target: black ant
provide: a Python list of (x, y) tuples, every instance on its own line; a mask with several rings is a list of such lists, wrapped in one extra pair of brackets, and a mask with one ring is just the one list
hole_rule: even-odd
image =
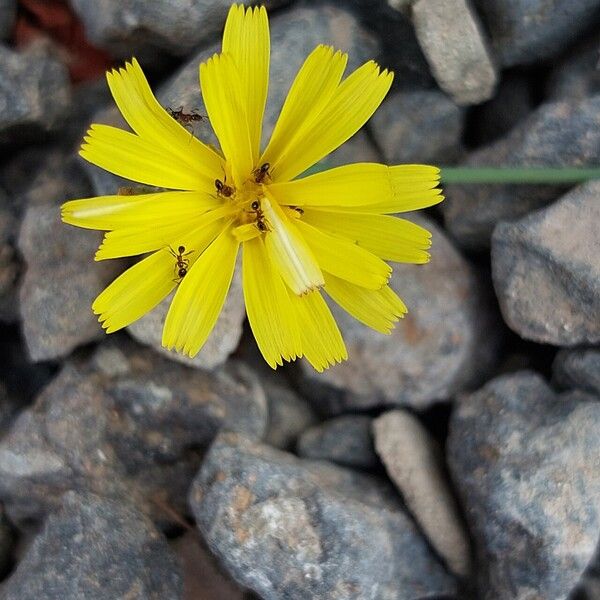
[(208, 118), (198, 113), (197, 109), (194, 109), (189, 113), (184, 112), (183, 107), (179, 107), (178, 109), (173, 109), (167, 106), (166, 110), (169, 115), (176, 121), (182, 125), (187, 129), (189, 127), (193, 127), (194, 122), (202, 122)]
[(226, 176), (225, 178), (225, 182), (218, 179), (215, 180), (215, 187), (217, 191), (218, 196), (226, 198), (230, 198), (234, 193), (234, 188), (226, 184)]
[(270, 163), (265, 163), (256, 169), (252, 172), (254, 179), (256, 183), (263, 183), (264, 179), (270, 176), (269, 171), (270, 167)]
[(251, 205), (252, 212), (255, 212), (257, 218), (256, 225), (260, 232), (266, 232), (270, 230), (265, 220), (264, 214), (261, 208), (260, 201), (258, 200), (254, 200)]
[(169, 248), (170, 253), (175, 257), (176, 261), (175, 269), (178, 277), (175, 281), (179, 283), (183, 278), (187, 274), (189, 266), (189, 259), (183, 258), (193, 253), (193, 249), (185, 253), (185, 246), (179, 245), (177, 253), (170, 247)]

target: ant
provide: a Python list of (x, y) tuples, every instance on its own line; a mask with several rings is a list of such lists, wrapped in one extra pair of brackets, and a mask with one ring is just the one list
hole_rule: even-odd
[(265, 163), (253, 171), (254, 179), (256, 183), (262, 183), (268, 177), (270, 178), (269, 170), (270, 168), (270, 163)]
[(215, 179), (215, 187), (217, 191), (218, 196), (226, 198), (230, 198), (234, 193), (234, 188), (226, 184), (226, 176), (224, 182), (219, 179)]
[(260, 201), (258, 200), (254, 200), (251, 205), (252, 212), (255, 212), (257, 218), (256, 225), (260, 232), (265, 232), (269, 231), (269, 227), (265, 221), (264, 214), (261, 208)]
[(175, 257), (176, 261), (175, 269), (178, 277), (175, 281), (179, 283), (188, 272), (189, 264), (189, 259), (183, 258), (189, 255), (194, 252), (191, 250), (185, 253), (185, 246), (180, 245), (177, 250), (177, 254), (170, 246), (169, 249), (170, 253)]
[(166, 110), (169, 115), (176, 121), (185, 127), (185, 128), (192, 127), (195, 122), (202, 122), (208, 118), (200, 114), (199, 114), (197, 109), (194, 109), (189, 113), (184, 112), (183, 107), (179, 107), (178, 109), (173, 109), (167, 106)]

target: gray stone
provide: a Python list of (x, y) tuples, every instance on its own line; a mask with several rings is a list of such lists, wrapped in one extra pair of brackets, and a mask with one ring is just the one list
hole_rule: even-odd
[(66, 67), (53, 56), (47, 43), (34, 43), (21, 52), (16, 52), (0, 44), (0, 143), (15, 141), (21, 142), (25, 139), (37, 140), (41, 134), (50, 131), (60, 123), (70, 105), (70, 84)]
[(450, 470), (466, 514), (478, 555), (478, 583), (482, 598), (492, 600), (529, 600), (533, 598), (566, 598), (579, 579), (594, 553), (600, 532), (600, 450), (597, 439), (600, 422), (600, 405), (582, 392), (570, 392), (557, 396), (539, 375), (523, 371), (494, 379), (478, 392), (460, 399), (457, 409), (452, 413), (447, 447)]
[(463, 111), (443, 93), (437, 90), (400, 91), (389, 96), (378, 109), (370, 121), (369, 125), (387, 163), (405, 163), (418, 162), (422, 163), (442, 161), (447, 165), (461, 153), (461, 140), (463, 125)]
[[(94, 44), (109, 51), (113, 56), (128, 58), (132, 55), (140, 55), (151, 58), (152, 54), (167, 52), (176, 55), (185, 56), (198, 46), (217, 39), (224, 26), (226, 17), (231, 4), (228, 0), (156, 0), (149, 2), (142, 0), (126, 0), (116, 3), (111, 0), (72, 0), (73, 8), (85, 25), (86, 34)], [(268, 8), (282, 4), (282, 0), (269, 0), (265, 3)]]
[(388, 487), (372, 478), (322, 462), (302, 461), (291, 455), (248, 440), (237, 434), (223, 434), (214, 443), (190, 492), (190, 503), (200, 529), (212, 552), (216, 554), (233, 578), (266, 600), (324, 598), (333, 599), (414, 599), (455, 592), (455, 583), (433, 556), (414, 525)]
[(580, 348), (571, 350), (562, 350), (558, 352), (553, 363), (553, 383), (562, 388), (567, 389), (572, 389), (577, 388), (594, 395), (600, 398), (600, 349), (588, 348)]
[(327, 460), (341, 465), (355, 468), (368, 469), (376, 468), (380, 464), (374, 450), (371, 428), (372, 419), (366, 416), (356, 415), (344, 415), (314, 426), (306, 430), (298, 440), (297, 451), (300, 456), (306, 458)]
[(162, 334), (167, 313), (172, 299), (172, 295), (167, 298), (149, 313), (128, 327), (128, 330), (134, 338), (144, 344), (148, 345), (161, 354), (172, 360), (203, 369), (213, 369), (223, 364), (238, 345), (242, 332), (242, 328), (245, 317), (245, 307), (243, 298), (241, 268), (238, 264), (226, 301), (214, 327), (205, 344), (197, 355), (193, 358), (168, 350), (162, 346)]
[[(596, 166), (600, 161), (600, 95), (580, 101), (559, 102), (542, 105), (505, 137), (472, 153), (465, 162), (465, 166), (514, 167), (573, 167)], [(549, 203), (567, 188), (554, 186), (485, 184), (487, 185), (445, 185), (446, 199), (442, 206), (446, 227), (462, 246), (479, 249), (489, 247), (491, 234), (497, 222), (504, 220), (514, 220)]]
[(265, 390), (268, 406), (268, 424), (264, 439), (266, 444), (282, 449), (287, 449), (291, 447), (302, 432), (316, 422), (317, 418), (309, 403), (282, 382), (281, 377), (266, 379), (260, 376), (261, 382)]
[(600, 275), (598, 225), (600, 221), (600, 182), (590, 182), (575, 189), (554, 204), (513, 223), (500, 223), (495, 230), (492, 242), (492, 273), (499, 304), (506, 323), (524, 339), (564, 346), (600, 342)]
[(197, 531), (190, 530), (182, 536), (176, 539), (171, 545), (179, 560), (183, 574), (184, 588), (182, 600), (244, 600), (248, 598), (242, 589), (224, 575), (218, 567), (215, 559), (205, 547)]
[(23, 325), (23, 333), (30, 357), (34, 362), (67, 356), (75, 347), (103, 337), (103, 332), (91, 309), (93, 300), (116, 274), (118, 265), (108, 262), (94, 264), (93, 257), (101, 237), (85, 230), (64, 225), (61, 221), (58, 206), (32, 206), (27, 211), (23, 220), (18, 244), (27, 267), (22, 279), (19, 296), (19, 310)]
[(596, 0), (554, 0), (550, 2), (543, 0), (474, 0), (491, 35), (494, 52), (502, 66), (508, 66), (528, 64), (551, 58), (575, 42), (583, 32), (590, 29), (598, 22), (600, 3)]
[(181, 521), (180, 515), (186, 512), (185, 497), (189, 484), (201, 462), (202, 452), (221, 428), (243, 432), (254, 438), (263, 435), (266, 425), (266, 402), (263, 391), (253, 374), (241, 364), (233, 364), (217, 372), (207, 373), (172, 363), (145, 349), (137, 349), (132, 342), (102, 347), (89, 362), (69, 362), (55, 379), (45, 388), (31, 408), (22, 412), (7, 435), (0, 442), (0, 498), (12, 520), (19, 522), (29, 519), (38, 520), (58, 505), (65, 490), (91, 491), (115, 498), (129, 497), (135, 500), (137, 506), (161, 522)]
[(0, 40), (8, 39), (12, 31), (16, 16), (17, 8), (17, 4), (16, 0), (0, 0)]
[(432, 232), (431, 262), (424, 265), (395, 265), (390, 284), (408, 306), (408, 313), (388, 337), (366, 327), (332, 303), (332, 309), (346, 343), (350, 359), (321, 373), (316, 372), (302, 360), (302, 382), (307, 396), (323, 410), (333, 414), (387, 405), (405, 405), (423, 409), (438, 400), (449, 398), (459, 390), (476, 385), (484, 379), (496, 357), (498, 341), (495, 321), (485, 289), (469, 264), (434, 223), (422, 216), (408, 215), (410, 219)]
[(373, 429), (376, 451), (381, 458), (390, 477), (401, 493), (405, 502), (433, 546), (453, 572), (466, 578), (471, 573), (471, 551), (469, 539), (444, 472), (444, 461), (441, 449), (416, 416), (406, 411), (396, 410), (382, 414), (373, 423)]
[(547, 86), (547, 93), (550, 100), (562, 100), (571, 99), (580, 100), (600, 93), (600, 70), (599, 66), (600, 56), (600, 36), (597, 35), (566, 55), (556, 66), (551, 73)]
[(77, 494), (72, 492), (66, 495), (62, 509), (48, 518), (43, 530), (33, 543), (2, 591), (2, 600), (114, 600), (118, 598), (133, 600), (178, 600), (183, 597), (182, 577), (177, 562), (166, 541), (149, 520), (127, 501), (114, 502), (91, 494)]
[(497, 73), (488, 49), (482, 27), (476, 14), (465, 0), (417, 0), (412, 7), (412, 17), (418, 40), (439, 86), (453, 98), (457, 104), (464, 105), (478, 104), (488, 99), (493, 95), (497, 80)]

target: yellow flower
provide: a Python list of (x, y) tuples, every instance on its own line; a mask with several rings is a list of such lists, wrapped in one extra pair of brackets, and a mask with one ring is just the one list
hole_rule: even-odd
[(267, 95), (270, 49), (268, 21), (265, 9), (233, 5), (226, 23), (221, 52), (200, 65), (200, 82), (206, 111), (220, 144), (220, 152), (196, 138), (158, 104), (136, 59), (106, 76), (118, 108), (134, 133), (99, 124), (91, 125), (79, 154), (86, 160), (117, 175), (143, 184), (174, 190), (140, 195), (116, 195), (70, 201), (63, 205), (62, 220), (76, 226), (107, 231), (95, 260), (150, 254), (122, 274), (99, 295), (92, 307), (107, 332), (115, 332), (143, 316), (176, 289), (164, 326), (163, 345), (194, 357), (212, 330), (228, 292), (240, 246), (242, 251), (243, 289), (249, 323), (265, 360), (273, 367), (303, 356), (319, 371), (348, 357), (342, 336), (322, 295), (323, 291), (359, 321), (386, 334), (407, 308), (387, 284), (392, 270), (385, 260), (424, 264), (429, 258), (430, 234), (421, 227), (390, 214), (428, 207), (442, 200), (438, 168), (420, 165), (389, 166), (371, 163), (351, 164), (304, 177), (297, 177), (353, 136), (377, 109), (391, 86), (393, 75), (371, 60), (342, 80), (348, 55), (321, 44), (306, 58), (290, 90), (266, 149), (260, 149), (262, 121)]

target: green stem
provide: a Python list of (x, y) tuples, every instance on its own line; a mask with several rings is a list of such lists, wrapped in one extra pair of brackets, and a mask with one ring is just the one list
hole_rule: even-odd
[(456, 183), (465, 184), (563, 184), (583, 182), (594, 179), (600, 179), (600, 168), (573, 168), (529, 167), (514, 168), (510, 167), (501, 168), (485, 167), (441, 167), (441, 178), (442, 184)]

